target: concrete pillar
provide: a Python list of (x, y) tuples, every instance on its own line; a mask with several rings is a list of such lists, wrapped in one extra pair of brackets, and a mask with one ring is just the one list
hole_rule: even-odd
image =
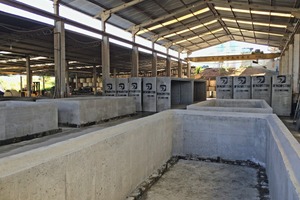
[(190, 78), (191, 76), (191, 64), (188, 60), (187, 65), (187, 78)]
[(23, 86), (23, 82), (22, 75), (20, 75), (20, 91), (22, 91)]
[(94, 65), (93, 68), (93, 83), (94, 95), (98, 94), (97, 93), (97, 72), (96, 65)]
[(30, 58), (28, 55), (26, 58), (26, 68), (27, 84), (27, 96), (30, 97), (31, 97), (31, 90), (32, 80), (32, 76), (30, 68)]
[(102, 73), (103, 81), (108, 78), (110, 78), (110, 53), (109, 38), (107, 36), (103, 36), (102, 43)]
[(75, 88), (78, 89), (79, 89), (78, 86), (78, 74), (76, 72), (75, 77), (75, 82), (76, 80), (75, 84)]
[(69, 85), (70, 87), (69, 78), (69, 65), (67, 61), (66, 60), (66, 65), (67, 63), (65, 71), (65, 76), (66, 90), (66, 95), (64, 96), (68, 97), (70, 92), (70, 88)]
[(293, 55), (294, 51), (294, 47), (293, 44), (290, 44), (289, 47), (289, 55), (288, 53), (289, 57), (289, 63), (288, 61), (289, 65), (288, 72), (287, 74), (292, 75), (293, 73), (293, 59), (294, 53)]
[(42, 76), (42, 80), (43, 84), (42, 82), (43, 86), (42, 84), (42, 89), (45, 90), (45, 76)]
[(171, 57), (169, 56), (167, 56), (166, 61), (166, 75), (167, 77), (171, 77)]
[(283, 56), (281, 56), (280, 59), (279, 72), (280, 75), (284, 74), (282, 73), (283, 67)]
[(285, 63), (284, 74), (287, 75), (289, 71), (289, 50), (286, 50), (285, 55)]
[(113, 77), (116, 78), (117, 78), (117, 69), (115, 67), (113, 70)]
[[(62, 98), (65, 96), (66, 92), (66, 88), (65, 73), (66, 69), (65, 48), (65, 35), (64, 22), (60, 21), (55, 21), (54, 34), (54, 52), (55, 72), (55, 97), (58, 98)], [(54, 0), (54, 10), (55, 15), (59, 16), (59, 5), (58, 0)]]
[(138, 48), (137, 46), (133, 46), (132, 53), (132, 68), (131, 77), (138, 77), (139, 71), (139, 55)]
[(180, 59), (180, 53), (182, 52), (178, 52), (178, 78), (182, 78), (182, 61)]
[(294, 51), (293, 58), (294, 56), (293, 69), (293, 87), (293, 92), (294, 94), (298, 94), (299, 90), (298, 81), (299, 83), (299, 77), (300, 59), (300, 34), (295, 34), (294, 37)]
[(153, 52), (152, 55), (152, 77), (157, 77), (157, 53)]

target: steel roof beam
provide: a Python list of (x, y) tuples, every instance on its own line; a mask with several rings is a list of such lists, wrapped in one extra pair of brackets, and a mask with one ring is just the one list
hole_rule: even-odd
[(221, 6), (225, 6), (227, 7), (231, 6), (235, 8), (237, 7), (245, 9), (254, 9), (263, 10), (272, 11), (276, 11), (280, 12), (280, 11), (289, 13), (293, 14), (294, 13), (300, 13), (300, 9), (296, 8), (285, 7), (281, 6), (272, 6), (257, 4), (240, 3), (238, 2), (228, 2), (224, 3), (224, 1), (220, 0), (212, 0), (206, 3), (211, 3), (216, 4), (214, 3), (221, 4), (223, 5)]
[(133, 1), (126, 3), (123, 4), (111, 9), (107, 10), (105, 10), (101, 12), (94, 16), (94, 18), (97, 18), (101, 16), (102, 19), (102, 15), (110, 15), (112, 14), (120, 11), (127, 8), (139, 3), (145, 1), (143, 0), (133, 0)]
[(138, 25), (135, 25), (127, 29), (127, 31), (131, 31), (129, 30), (134, 29), (138, 28), (139, 29), (150, 25), (158, 22), (172, 17), (176, 15), (191, 9), (195, 8), (199, 6), (204, 5), (212, 0), (203, 0), (199, 2), (191, 5), (187, 7), (180, 9), (169, 14), (167, 14), (158, 18), (151, 20), (149, 20)]

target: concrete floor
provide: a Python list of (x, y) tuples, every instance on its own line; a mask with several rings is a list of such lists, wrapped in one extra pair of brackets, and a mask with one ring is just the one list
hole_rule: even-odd
[(184, 160), (180, 160), (173, 167), (160, 178), (160, 180), (156, 183), (143, 195), (142, 200), (194, 200), (198, 199), (205, 200), (211, 200), (226, 199), (237, 200), (244, 199), (253, 200), (260, 199), (258, 190), (255, 187), (257, 183), (257, 170), (255, 169), (244, 166), (236, 166), (225, 164), (196, 161)]
[(281, 120), (293, 135), (300, 144), (300, 131), (296, 129), (296, 124), (293, 123), (293, 118), (291, 117), (280, 117)]

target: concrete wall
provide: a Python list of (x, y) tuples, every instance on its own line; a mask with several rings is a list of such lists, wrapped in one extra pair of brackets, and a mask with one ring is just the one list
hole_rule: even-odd
[(233, 77), (233, 99), (251, 99), (251, 77), (249, 76), (236, 76), (238, 77)]
[(135, 97), (134, 98), (136, 105), (136, 111), (142, 111), (142, 78), (132, 77), (134, 78), (129, 78), (129, 96)]
[(147, 117), (147, 119), (138, 120), (88, 134), (52, 145), (16, 155), (0, 159), (0, 200), (15, 200), (19, 199), (26, 200), (97, 200), (101, 199), (110, 200), (123, 200), (143, 181), (170, 158), (172, 154), (172, 116), (166, 113), (163, 113), (158, 115)]
[(44, 103), (27, 102), (15, 101), (7, 101), (5, 102), (0, 102), (0, 123), (1, 127), (0, 136), (0, 140), (5, 140), (44, 132), (58, 129), (58, 113), (57, 108), (54, 104)]
[(141, 182), (173, 155), (193, 154), (198, 156), (214, 158), (219, 157), (232, 160), (250, 160), (266, 166), (269, 182), (271, 199), (277, 200), (288, 199), (300, 199), (300, 146), (276, 115), (270, 114), (262, 114), (218, 112), (205, 112), (181, 110), (169, 110), (161, 113), (88, 134), (52, 145), (0, 159), (0, 199), (20, 199), (24, 200), (51, 199), (91, 199), (123, 200)]
[(252, 95), (252, 99), (264, 99), (270, 106), (271, 104), (271, 85), (272, 85), (271, 81), (272, 77), (270, 76), (253, 76), (252, 79), (251, 83), (252, 85), (251, 91)]
[(103, 120), (135, 113), (136, 111), (135, 101), (134, 101), (133, 97), (84, 97), (80, 98), (72, 98), (54, 99), (38, 100), (44, 102), (52, 102), (56, 104), (58, 108), (58, 122), (61, 124), (76, 125), (78, 126), (94, 122), (98, 122)]
[(266, 136), (264, 133), (266, 129), (266, 121), (262, 120), (264, 115), (261, 117), (257, 117), (252, 114), (244, 113), (224, 113), (220, 112), (216, 113), (209, 112), (189, 111), (179, 112), (177, 111), (177, 126), (173, 138), (173, 153), (176, 155), (183, 155), (190, 154), (212, 158), (221, 157), (225, 159), (236, 160), (251, 160), (262, 163), (265, 163), (266, 155)]
[(225, 76), (219, 76), (221, 77), (216, 77), (216, 98), (219, 99), (232, 99), (233, 97), (233, 77)]
[(279, 115), (280, 116), (290, 116), (291, 112), (292, 102), (292, 97), (291, 76), (287, 75), (279, 75), (277, 76), (273, 76), (272, 79), (272, 102), (271, 104), (273, 108), (275, 114)]
[(211, 100), (202, 102), (196, 104), (188, 105), (187, 108), (189, 110), (196, 110), (209, 111), (230, 112), (235, 112), (256, 113), (273, 113), (273, 109), (263, 100), (245, 99), (213, 99), (215, 100)]
[(171, 108), (171, 78), (169, 77), (157, 77), (156, 89), (157, 93), (157, 112), (162, 112), (160, 111), (166, 110)]

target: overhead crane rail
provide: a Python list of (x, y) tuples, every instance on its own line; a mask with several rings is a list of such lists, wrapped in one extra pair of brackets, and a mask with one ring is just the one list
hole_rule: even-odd
[(242, 60), (252, 60), (269, 59), (273, 59), (279, 57), (280, 57), (280, 53), (267, 53), (269, 54), (253, 53), (255, 54), (234, 55), (216, 56), (195, 57), (190, 57), (186, 58), (187, 61), (196, 62), (208, 62), (221, 61), (225, 61)]

